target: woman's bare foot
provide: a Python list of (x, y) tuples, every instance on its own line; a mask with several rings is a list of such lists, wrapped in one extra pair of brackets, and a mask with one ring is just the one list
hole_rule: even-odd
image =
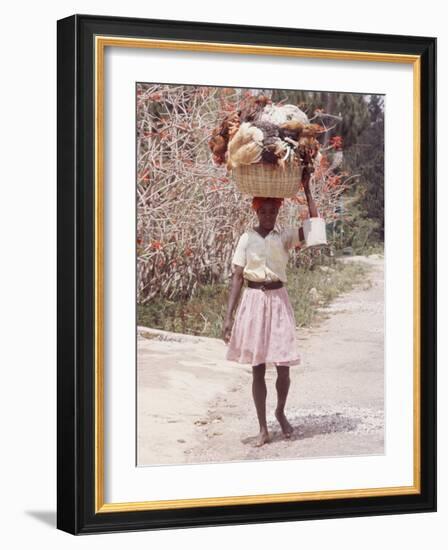
[(270, 435), (269, 435), (268, 431), (264, 429), (260, 431), (259, 435), (258, 435), (254, 444), (255, 447), (260, 447), (267, 443), (269, 443), (270, 439)]
[(294, 430), (294, 429), (288, 421), (283, 411), (281, 411), (276, 410), (275, 415), (281, 427), (283, 433), (286, 438), (290, 438)]

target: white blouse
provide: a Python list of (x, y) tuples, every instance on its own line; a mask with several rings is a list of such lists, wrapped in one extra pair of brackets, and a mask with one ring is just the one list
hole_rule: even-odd
[(298, 236), (299, 228), (290, 227), (278, 230), (274, 228), (264, 239), (257, 231), (251, 228), (246, 231), (240, 236), (232, 261), (233, 264), (244, 267), (243, 273), (243, 277), (249, 280), (257, 282), (270, 281), (276, 281), (280, 280), (285, 283), (287, 282), (286, 269), (289, 257), (289, 250), (300, 245), (299, 234)]

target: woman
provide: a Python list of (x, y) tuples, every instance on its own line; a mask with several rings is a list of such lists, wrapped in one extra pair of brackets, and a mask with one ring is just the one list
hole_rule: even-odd
[[(255, 446), (261, 446), (270, 441), (266, 418), (266, 398), (267, 392), (265, 378), (266, 363), (275, 363), (277, 371), (277, 404), (275, 415), (286, 438), (290, 438), (293, 432), (293, 428), (287, 419), (284, 410), (290, 385), (289, 367), (301, 363), (301, 357), (296, 348), (295, 335), (296, 325), (293, 311), (286, 288), (286, 267), (289, 257), (289, 250), (302, 244), (304, 240), (303, 228), (289, 228), (278, 232), (274, 227), (283, 199), (254, 197), (252, 204), (258, 218), (258, 226), (250, 229), (241, 235), (232, 260), (234, 270), (223, 329), (223, 339), (228, 345), (226, 359), (242, 363), (251, 364), (253, 373), (252, 392), (260, 429)], [(309, 188), (310, 173), (304, 171), (302, 182), (305, 192), (311, 217), (318, 217), (318, 213)], [(233, 323), (232, 321), (233, 311), (238, 301), (244, 280), (248, 281)]]

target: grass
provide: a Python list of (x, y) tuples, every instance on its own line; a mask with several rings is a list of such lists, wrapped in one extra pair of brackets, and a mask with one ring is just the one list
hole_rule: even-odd
[(298, 268), (294, 273), (288, 274), (288, 292), (295, 314), (296, 322), (299, 327), (310, 326), (322, 318), (319, 309), (328, 304), (338, 296), (350, 290), (356, 285), (367, 281), (367, 275), (370, 270), (369, 266), (359, 262), (346, 262), (336, 261), (333, 266), (326, 269), (318, 266), (314, 270)]
[[(172, 301), (165, 299), (153, 299), (150, 304), (138, 305), (138, 325), (180, 333), (221, 338), (223, 320), (226, 312), (229, 289), (226, 284), (216, 284), (202, 286), (192, 299), (183, 301)], [(298, 327), (309, 326), (323, 318), (319, 310), (340, 294), (348, 291), (356, 285), (366, 280), (366, 276), (370, 269), (367, 265), (355, 261), (347, 262), (335, 261), (331, 267), (325, 266), (316, 266), (312, 269), (301, 267), (289, 269), (287, 289), (295, 314)]]
[(384, 258), (384, 244), (382, 243), (375, 243), (371, 244), (367, 244), (363, 249), (360, 254), (366, 255), (377, 254), (382, 257)]
[(191, 300), (183, 300), (154, 299), (149, 304), (139, 305), (137, 311), (138, 325), (187, 334), (220, 337), (222, 329), (222, 322), (226, 312), (228, 289), (225, 284), (215, 285), (205, 285), (199, 288)]

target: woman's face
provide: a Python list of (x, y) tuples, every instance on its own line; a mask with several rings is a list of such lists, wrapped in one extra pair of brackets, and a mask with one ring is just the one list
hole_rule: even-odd
[(269, 201), (264, 201), (257, 211), (257, 216), (261, 227), (267, 230), (271, 230), (274, 228), (279, 209), (275, 202), (268, 200)]

